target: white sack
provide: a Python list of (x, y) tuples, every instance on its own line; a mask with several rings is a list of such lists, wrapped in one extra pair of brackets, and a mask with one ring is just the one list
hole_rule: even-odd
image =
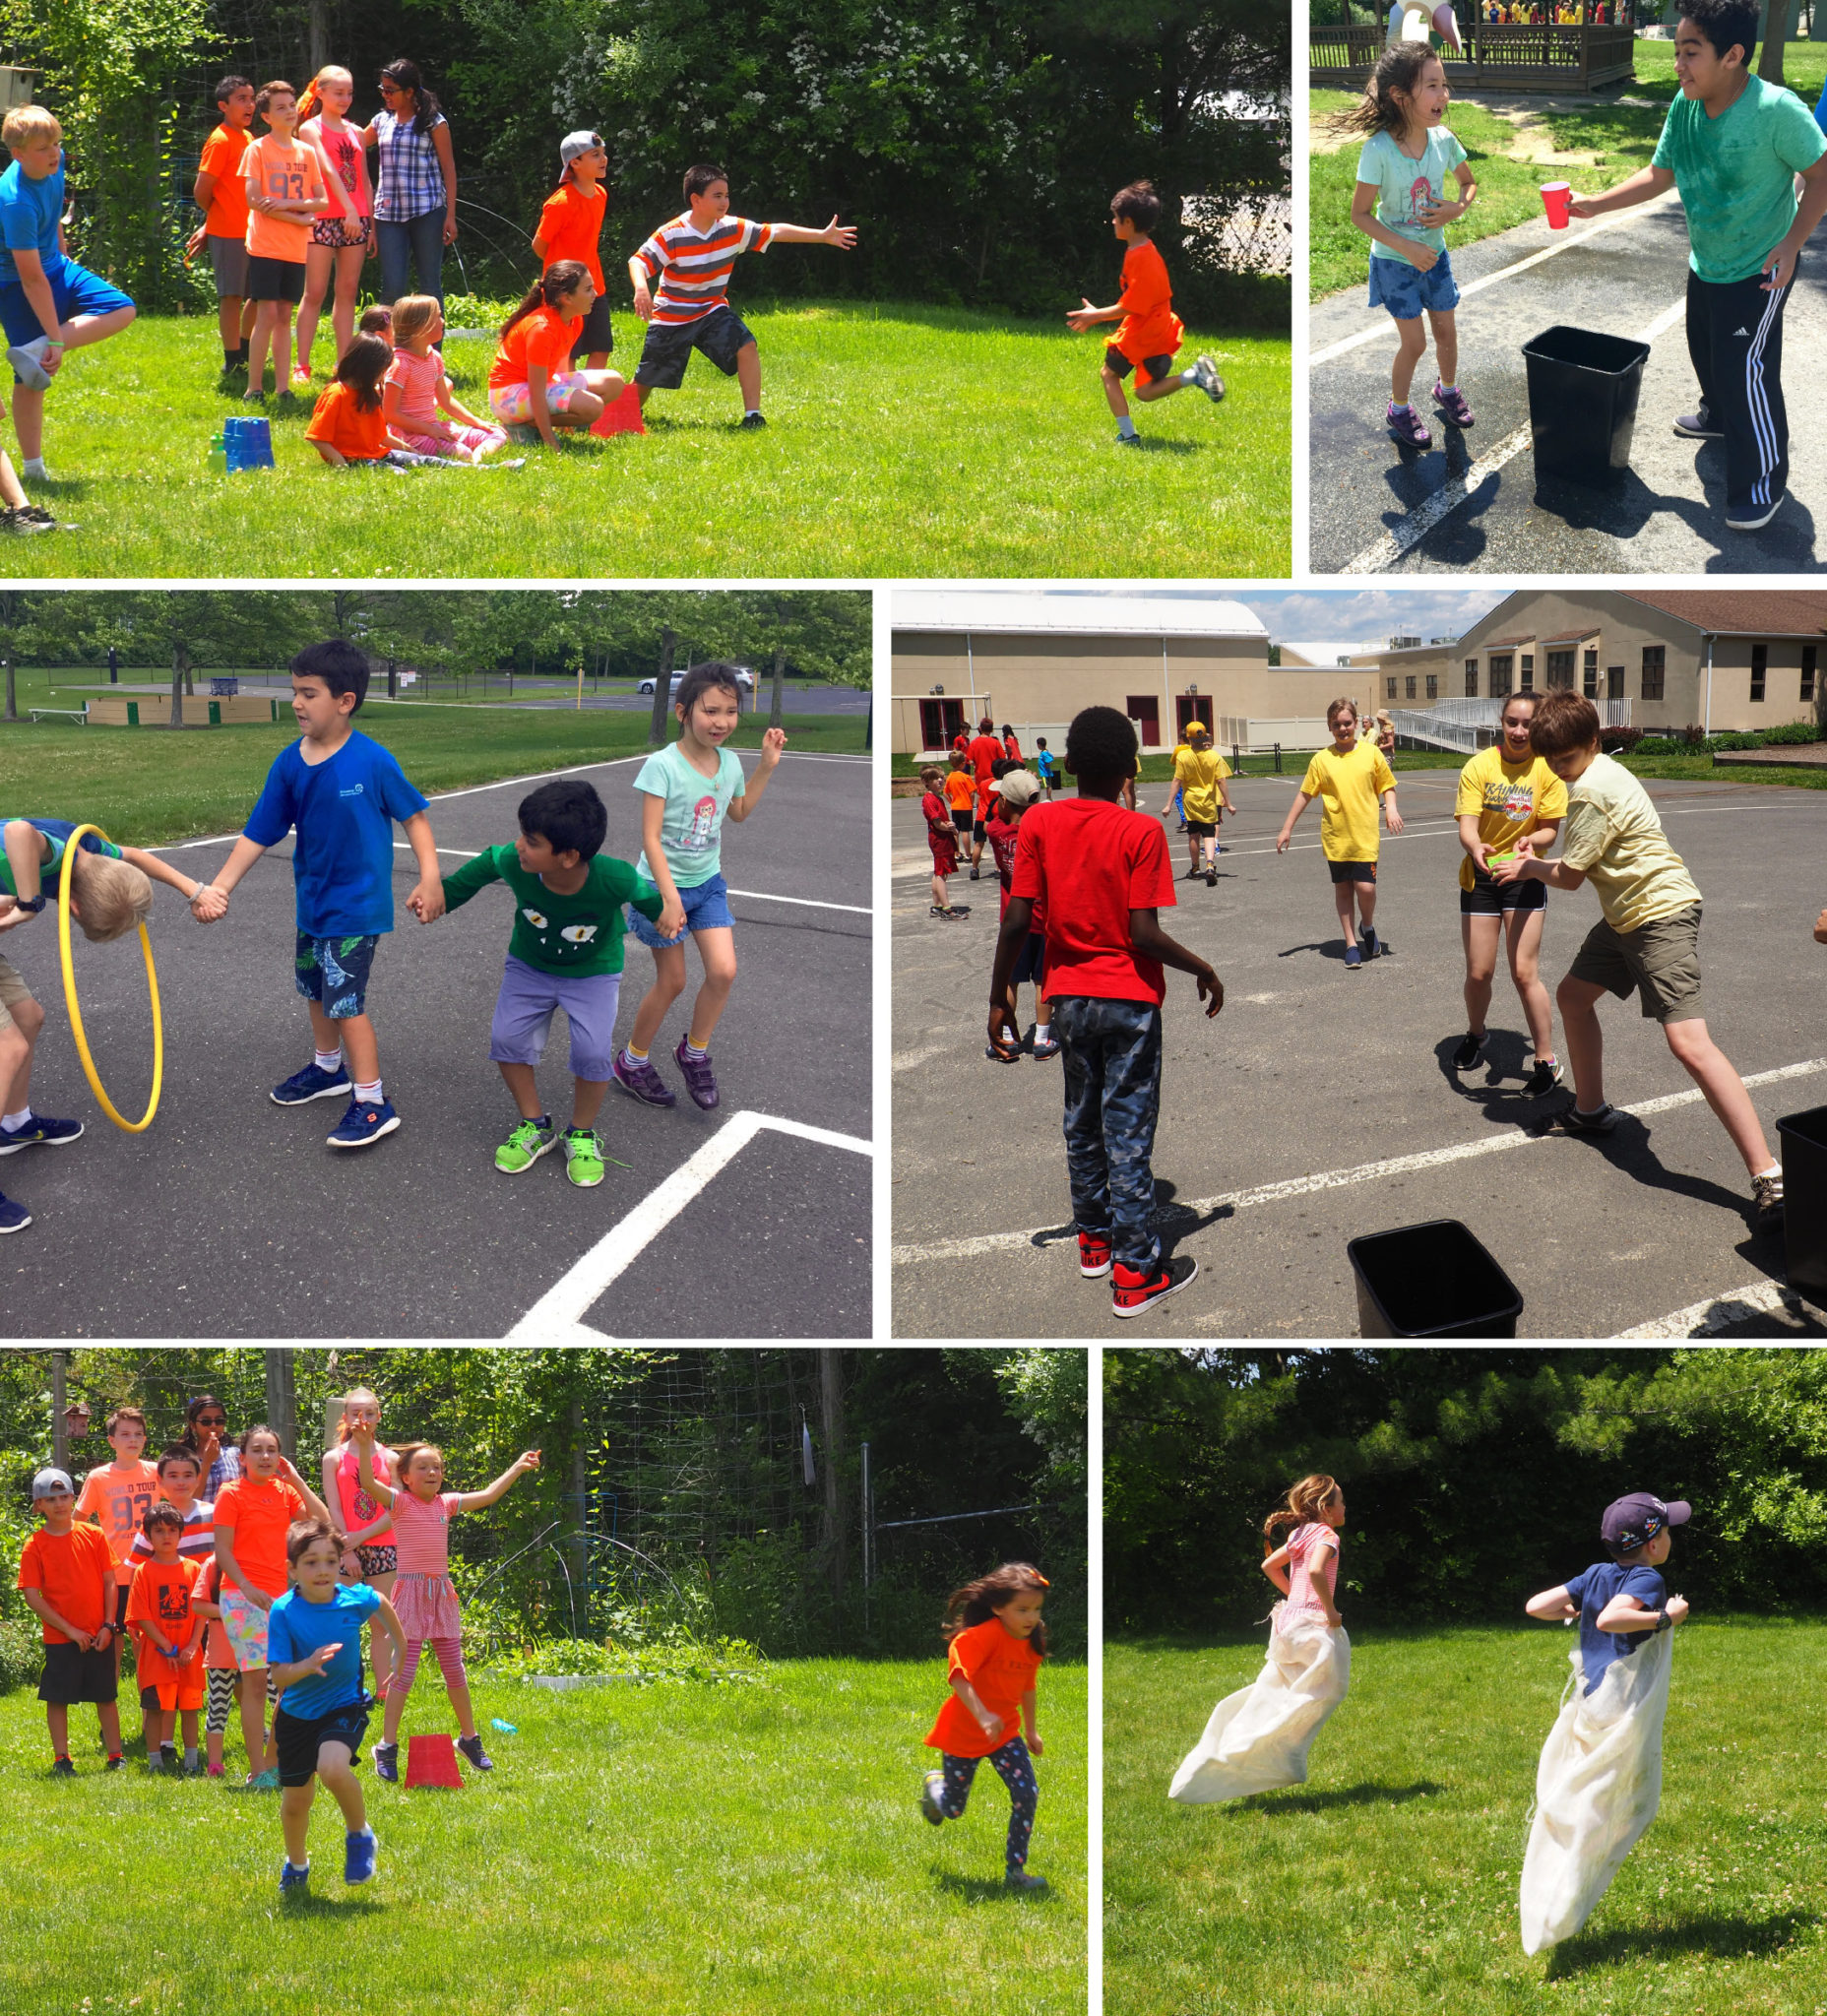
[(1539, 1761), (1536, 1803), (1522, 1874), (1520, 1902), (1523, 1950), (1532, 1955), (1578, 1932), (1606, 1890), (1629, 1851), (1656, 1815), (1660, 1799), (1662, 1732), (1670, 1690), (1672, 1630), (1665, 1630), (1609, 1665), (1592, 1696), (1583, 1695), (1584, 1673), (1577, 1645), (1570, 1655), (1575, 1676), (1571, 1698), (1565, 1700)]
[(1197, 1746), (1181, 1761), (1169, 1788), (1169, 1797), (1189, 1803), (1222, 1801), (1306, 1782), (1309, 1745), (1349, 1690), (1350, 1641), (1344, 1628), (1328, 1628), (1314, 1613), (1302, 1612), (1284, 1626), (1285, 1603), (1274, 1609), (1266, 1663), (1254, 1683), (1219, 1702)]

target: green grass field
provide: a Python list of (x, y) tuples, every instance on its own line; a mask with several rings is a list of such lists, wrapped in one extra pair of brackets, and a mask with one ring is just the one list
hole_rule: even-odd
[[(6, 1897), (0, 2009), (267, 2016), (284, 2009), (343, 2016), (602, 2016), (789, 2011), (795, 2016), (927, 2016), (960, 1997), (1044, 2016), (1082, 2016), (1086, 2003), (1086, 1670), (1049, 1666), (1041, 1690), (1041, 1796), (1032, 1864), (1055, 1886), (1047, 1898), (1011, 1898), (1000, 1886), (1007, 1796), (985, 1771), (965, 1819), (935, 1834), (916, 1810), (924, 1734), (943, 1689), (939, 1662), (779, 1664), (759, 1687), (613, 1686), (555, 1696), (528, 1684), (479, 1684), (475, 1706), (498, 1769), (458, 1793), (409, 1792), (360, 1773), (381, 1852), (376, 1881), (352, 1892), (341, 1882), (341, 1819), (321, 1793), (312, 1825), (313, 1897), (281, 1906), (278, 1796), (127, 1770), (101, 1777), (91, 1712), (71, 1711), (76, 1782), (50, 1781), (42, 1711), (29, 1688), (0, 1698), (0, 1888)], [(405, 1729), (453, 1729), (441, 1691), (420, 1678)], [(495, 1716), (519, 1726), (515, 1736), (487, 1730)]]
[[(279, 723), (233, 725), (177, 734), (151, 728), (79, 727), (51, 723), (0, 724), (0, 804), (31, 804), (31, 816), (93, 820), (119, 841), (144, 847), (240, 829), (274, 758), (298, 733), (286, 707)], [(361, 730), (392, 749), (412, 782), (426, 793), (644, 752), (649, 717), (639, 712), (504, 709), (494, 711), (369, 700), (357, 720)], [(790, 749), (862, 752), (865, 721), (855, 716), (783, 716)], [(768, 722), (765, 713), (747, 722), (730, 739), (736, 748), (757, 748)], [(202, 699), (185, 708), (204, 716)]]
[(1818, 2016), (1827, 2003), (1827, 1931), (1818, 1869), (1827, 1841), (1827, 1773), (1806, 1704), (1827, 1684), (1827, 1624), (1735, 1619), (1682, 1625), (1675, 1648), (1661, 1811), (1578, 1937), (1530, 1960), (1520, 1950), (1517, 1896), (1537, 1761), (1567, 1674), (1568, 1636), (1549, 1627), (1360, 1633), (1354, 1646), (1353, 1689), (1314, 1743), (1307, 1786), (1224, 1804), (1186, 1808), (1166, 1798), (1166, 1784), (1220, 1697), (1250, 1682), (1262, 1665), (1263, 1630), (1197, 1649), (1167, 1641), (1106, 1646), (1104, 1666), (1104, 2009), (1112, 2016), (1521, 2016), (1552, 2010), (1559, 2016)]
[[(1174, 575), (1275, 576), (1291, 567), (1290, 340), (1257, 335), (1189, 334), (1185, 357), (1211, 349), (1230, 389), (1222, 409), (1192, 390), (1142, 411), (1149, 453), (1118, 453), (1099, 379), (1100, 340), (1053, 326), (952, 310), (849, 303), (744, 310), (761, 346), (768, 431), (743, 434), (735, 386), (699, 359), (680, 392), (654, 396), (647, 436), (566, 440), (555, 454), (534, 442), (520, 471), (329, 471), (303, 439), (308, 401), (271, 407), (277, 471), (213, 477), (206, 468), (210, 437), (225, 413), (252, 411), (221, 389), (214, 321), (148, 318), (105, 345), (74, 353), (47, 403), (46, 459), (53, 479), (32, 494), (79, 531), (14, 540), (6, 569), (15, 576), (319, 578)], [(472, 338), (445, 346), (460, 400), (480, 412), (493, 344)], [(633, 368), (639, 326), (626, 317), (616, 361)]]

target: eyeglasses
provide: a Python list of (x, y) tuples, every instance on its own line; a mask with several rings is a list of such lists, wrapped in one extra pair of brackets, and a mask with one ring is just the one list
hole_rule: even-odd
[(403, 88), (395, 82), (383, 79), (379, 84), (378, 88), (382, 95), (389, 96), (401, 94)]
[(226, 1425), (225, 1414), (217, 1416), (200, 1416), (196, 1418), (195, 1425), (201, 1426), (221, 1427)]

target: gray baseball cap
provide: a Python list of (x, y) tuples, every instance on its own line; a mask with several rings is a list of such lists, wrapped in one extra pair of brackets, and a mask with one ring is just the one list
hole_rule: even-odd
[(61, 1469), (46, 1467), (35, 1474), (32, 1480), (32, 1494), (34, 1501), (47, 1496), (58, 1490), (74, 1495), (75, 1487), (70, 1475)]
[(567, 167), (580, 156), (604, 147), (601, 135), (590, 130), (581, 129), (569, 133), (560, 143), (561, 163)]

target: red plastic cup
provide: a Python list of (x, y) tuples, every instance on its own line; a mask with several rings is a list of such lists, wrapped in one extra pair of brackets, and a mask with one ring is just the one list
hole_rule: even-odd
[(1563, 180), (1541, 185), (1541, 193), (1551, 229), (1560, 230), (1568, 227), (1570, 219), (1570, 205), (1572, 193), (1570, 184)]

